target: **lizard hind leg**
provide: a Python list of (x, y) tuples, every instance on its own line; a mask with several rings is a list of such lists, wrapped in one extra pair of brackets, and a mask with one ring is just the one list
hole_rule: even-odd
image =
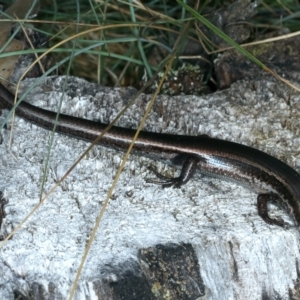
[(271, 202), (277, 204), (278, 206), (282, 208), (282, 205), (278, 205), (281, 201), (280, 200), (279, 202), (280, 198), (277, 194), (273, 194), (269, 193), (271, 194), (259, 194), (257, 198), (257, 202), (258, 212), (259, 216), (267, 223), (271, 225), (276, 225), (282, 227), (286, 227), (288, 224), (282, 219), (278, 217), (279, 218), (272, 218), (269, 216), (268, 209), (268, 202)]

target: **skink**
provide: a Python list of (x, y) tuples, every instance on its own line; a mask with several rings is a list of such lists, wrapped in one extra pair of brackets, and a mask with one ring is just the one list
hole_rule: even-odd
[[(258, 213), (266, 223), (284, 227), (285, 223), (281, 218), (276, 219), (269, 216), (267, 206), (268, 202), (275, 202), (286, 209), (290, 213), (298, 227), (300, 227), (300, 175), (292, 168), (283, 162), (259, 150), (240, 144), (206, 136), (188, 136), (156, 133), (141, 131), (132, 151), (139, 155), (147, 156), (154, 160), (159, 160), (176, 167), (182, 167), (179, 177), (169, 178), (155, 172), (160, 179), (155, 182), (167, 187), (173, 186), (178, 187), (188, 182), (193, 176), (195, 171), (226, 180), (234, 181), (255, 190), (258, 194), (257, 201)], [(94, 141), (107, 125), (71, 116), (60, 114), (56, 129), (57, 132), (88, 141)], [(55, 123), (56, 113), (36, 107), (23, 101), (16, 109), (16, 113), (21, 117), (37, 125), (51, 130)], [(109, 147), (122, 150), (127, 149), (135, 133), (134, 130), (115, 126), (101, 139), (100, 143)], [(0, 83), (0, 102), (9, 108), (13, 107), (14, 96)]]

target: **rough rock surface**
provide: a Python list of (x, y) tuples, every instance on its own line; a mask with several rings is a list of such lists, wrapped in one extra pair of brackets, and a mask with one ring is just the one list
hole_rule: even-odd
[[(127, 282), (125, 274), (138, 278), (150, 276), (154, 270), (150, 268), (146, 273), (144, 258), (140, 255), (148, 249), (155, 253), (162, 247), (176, 249), (182, 247), (195, 251), (195, 263), (198, 269), (199, 295), (209, 299), (299, 299), (299, 233), (293, 225), (288, 229), (267, 225), (257, 214), (255, 193), (235, 184), (198, 176), (180, 189), (165, 189), (145, 182), (144, 178), (154, 177), (146, 168), (153, 164), (159, 171), (174, 175), (173, 169), (143, 157), (131, 156), (119, 181), (102, 220), (79, 282), (75, 299), (124, 299), (112, 289)], [(0, 291), (1, 299), (29, 298), (34, 296), (38, 299), (67, 299), (74, 278), (96, 218), (124, 154), (97, 145), (43, 205), (0, 250)], [(233, 84), (230, 89), (201, 97), (187, 96), (159, 97), (147, 121), (146, 130), (191, 135), (204, 134), (252, 146), (268, 153), (286, 162), (300, 172), (300, 94), (280, 82), (261, 80)], [(0, 189), (9, 202), (5, 207), (7, 215), (2, 224), (2, 234), (11, 232), (33, 208), (39, 201), (45, 162), (49, 148), (50, 132), (16, 117), (10, 153), (8, 146), (9, 132), (6, 128), (2, 132), (3, 141), (0, 147)], [(35, 105), (54, 110), (63, 96), (62, 112), (104, 122), (110, 122), (136, 91), (132, 89), (109, 89), (70, 76), (64, 89), (65, 77), (51, 77), (40, 83), (25, 99)], [(87, 142), (56, 134), (51, 150), (45, 186), (47, 192), (88, 146)], [(118, 124), (122, 126), (135, 128), (149, 100), (150, 95), (141, 95)], [(138, 299), (160, 299), (163, 287), (153, 279), (147, 283), (151, 293)], [(272, 213), (293, 224), (288, 215), (277, 207), (272, 207)], [(23, 85), (24, 92), (34, 80), (27, 80)], [(7, 114), (6, 110), (1, 117), (1, 124)], [(133, 281), (137, 290), (139, 281)]]

